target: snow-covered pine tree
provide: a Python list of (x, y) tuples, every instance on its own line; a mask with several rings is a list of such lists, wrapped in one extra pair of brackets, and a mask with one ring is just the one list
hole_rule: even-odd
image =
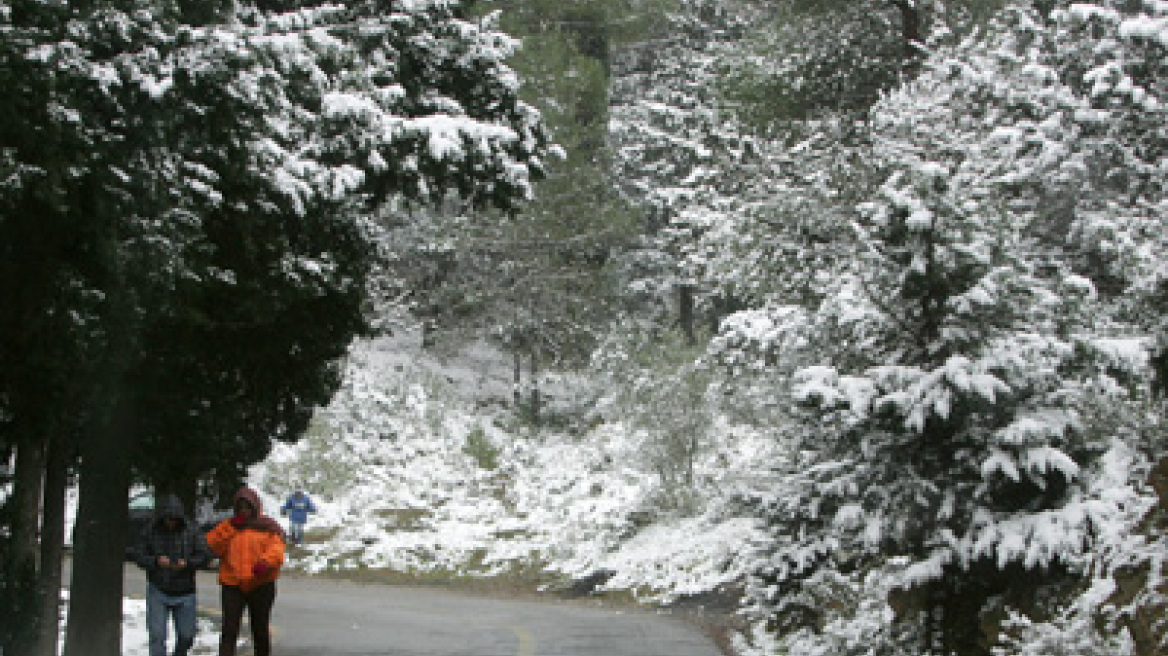
[[(1168, 8), (1164, 3), (1105, 0), (1093, 2), (1058, 2), (1047, 29), (1056, 41), (1052, 56), (1088, 109), (1079, 113), (1067, 145), (1081, 163), (1062, 190), (1059, 204), (1069, 221), (1065, 244), (1077, 269), (1097, 283), (1097, 288), (1113, 303), (1113, 317), (1149, 332), (1154, 342), (1152, 368), (1160, 394), (1126, 433), (1126, 440), (1162, 473), (1168, 465), (1163, 453), (1168, 440), (1163, 392), (1168, 386), (1168, 272), (1164, 256), (1168, 247), (1168, 169), (1164, 164), (1168, 149)], [(1166, 539), (1149, 514), (1140, 527), (1120, 533), (1119, 547), (1098, 549), (1096, 569), (1106, 573), (1098, 588), (1124, 577), (1117, 572), (1144, 572), (1120, 584), (1128, 594), (1108, 610), (1129, 632), (1135, 654), (1161, 653), (1168, 645), (1168, 629), (1162, 620), (1168, 604), (1168, 586), (1164, 583), (1162, 563)], [(1041, 650), (1041, 634), (1068, 635), (1067, 626), (1085, 622), (1070, 611), (1046, 625), (1035, 623), (1017, 644), (1025, 654)], [(1165, 506), (1162, 486), (1157, 497), (1143, 490), (1160, 503), (1154, 512), (1161, 517)], [(1077, 604), (1094, 610), (1077, 614), (1093, 613), (1098, 604)], [(1133, 477), (1147, 477), (1139, 467)]]
[(1048, 199), (1061, 216), (1059, 235), (1077, 271), (1094, 280), (1101, 292), (1117, 300), (1120, 315), (1156, 332), (1160, 345), (1156, 361), (1162, 381), (1168, 372), (1168, 324), (1164, 323), (1168, 297), (1168, 267), (1162, 254), (1168, 251), (1168, 232), (1165, 228), (1168, 180), (1163, 163), (1168, 151), (1168, 36), (1163, 29), (1168, 19), (1168, 8), (1156, 2), (1128, 3), (1108, 0), (1101, 2), (1062, 3), (1052, 15), (1051, 31), (1056, 44), (1053, 55), (1068, 82), (1088, 106), (1075, 120), (1073, 148), (1081, 165), (1067, 176), (1067, 183)]
[[(872, 199), (859, 205), (852, 222), (852, 257), (840, 259), (830, 291), (809, 309), (772, 307), (731, 321), (721, 344), (781, 343), (779, 365), (794, 372), (783, 384), (804, 413), (787, 429), (797, 448), (787, 466), (788, 484), (763, 503), (777, 540), (755, 588), (756, 602), (799, 653), (822, 654), (875, 649), (880, 653), (987, 653), (977, 619), (991, 599), (1007, 593), (1024, 606), (1026, 584), (1053, 583), (1084, 570), (1100, 521), (1120, 509), (1091, 495), (1086, 483), (1110, 442), (1094, 428), (1090, 408), (1100, 398), (1126, 399), (1123, 382), (1145, 362), (1145, 340), (1110, 339), (1123, 331), (1101, 309), (1096, 287), (1049, 247), (1044, 199), (1084, 163), (1067, 136), (1089, 105), (1065, 79), (1073, 72), (1060, 68), (1042, 14), (1017, 7), (1003, 14), (982, 37), (932, 53), (918, 78), (884, 97), (870, 115), (871, 148), (856, 161), (882, 180)], [(889, 623), (877, 603), (845, 600), (864, 588), (892, 598), (903, 619), (924, 618), (915, 629)], [(836, 613), (841, 606), (862, 607), (861, 614)], [(824, 599), (834, 586), (842, 596)], [(807, 367), (809, 348), (818, 362)]]
[[(642, 240), (622, 258), (629, 311), (662, 325), (679, 321), (683, 294), (688, 296), (686, 302), (703, 293), (691, 272), (681, 270), (679, 248), (687, 238), (675, 234), (677, 218), (690, 206), (709, 207), (727, 199), (715, 186), (720, 183), (719, 162), (733, 159), (745, 145), (734, 119), (719, 108), (718, 85), (722, 52), (739, 38), (744, 21), (722, 0), (685, 0), (660, 12), (658, 21), (638, 39), (617, 48), (614, 56), (610, 139), (614, 152), (614, 181), (620, 193), (643, 212)], [(683, 331), (693, 334), (693, 319), (682, 320)]]

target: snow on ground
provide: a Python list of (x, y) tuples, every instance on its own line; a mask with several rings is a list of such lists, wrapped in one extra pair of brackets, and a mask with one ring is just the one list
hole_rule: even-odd
[[(511, 365), (509, 357), (481, 342), (444, 358), (422, 353), (416, 334), (408, 334), (358, 345), (351, 354), (344, 387), (301, 442), (277, 445), (266, 460), (252, 468), (249, 481), (260, 492), (266, 512), (276, 517), (283, 500), (299, 483), (311, 494), (319, 510), (309, 522), (309, 543), (289, 563), (311, 572), (365, 568), (421, 573), (433, 571), (482, 576), (535, 566), (566, 581), (604, 571), (610, 574), (605, 588), (633, 590), (647, 599), (660, 600), (707, 591), (738, 578), (744, 572), (748, 545), (759, 542), (756, 522), (727, 510), (721, 490), (732, 488), (773, 445), (762, 436), (746, 433), (729, 439), (698, 462), (696, 504), (663, 512), (664, 488), (647, 463), (639, 436), (620, 424), (592, 421), (595, 425), (570, 432), (535, 432), (514, 421), (509, 410)], [(541, 383), (553, 412), (577, 413), (590, 403), (588, 381), (551, 374)], [(123, 609), (123, 656), (145, 656), (148, 652), (144, 601), (127, 597)], [(218, 628), (202, 616), (193, 656), (217, 652)], [(72, 527), (77, 505), (76, 488), (70, 489), (67, 526)]]
[[(122, 656), (149, 656), (148, 632), (146, 621), (146, 601), (128, 598), (123, 600)], [(201, 656), (218, 654), (219, 629), (207, 618), (199, 617), (195, 643), (190, 652), (190, 656)], [(174, 642), (173, 623), (168, 628), (168, 653), (173, 652)]]
[[(122, 656), (149, 656), (149, 642), (146, 618), (146, 601), (141, 599), (123, 598)], [(218, 653), (218, 628), (207, 617), (199, 617), (197, 621), (196, 641), (190, 652), (190, 656), (208, 656)], [(65, 637), (64, 632), (66, 628), (68, 604), (64, 604), (61, 622), (61, 632), (58, 643), (58, 650), (63, 652)], [(173, 652), (174, 640), (173, 623), (168, 626), (168, 653)], [(68, 589), (62, 591), (62, 599), (68, 599)]]
[[(310, 572), (364, 568), (490, 576), (533, 564), (568, 581), (604, 571), (612, 575), (606, 587), (632, 590), (657, 600), (707, 591), (741, 576), (749, 544), (757, 543), (757, 523), (728, 509), (725, 493), (737, 479), (751, 475), (751, 463), (769, 443), (759, 435), (743, 434), (698, 458), (695, 489), (678, 505), (646, 459), (642, 438), (623, 425), (591, 419), (590, 426), (560, 432), (534, 431), (516, 422), (505, 405), (510, 397), (511, 359), (481, 342), (442, 358), (422, 351), (416, 334), (404, 333), (357, 345), (349, 357), (344, 386), (330, 406), (319, 413), (307, 437), (295, 445), (278, 445), (266, 461), (252, 468), (250, 479), (271, 512), (299, 482), (313, 497), (319, 512), (310, 519), (307, 546), (291, 563)], [(540, 381), (552, 412), (586, 417), (592, 391), (588, 381), (561, 376)]]

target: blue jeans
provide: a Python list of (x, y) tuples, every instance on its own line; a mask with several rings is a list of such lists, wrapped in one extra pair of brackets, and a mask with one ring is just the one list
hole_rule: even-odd
[(174, 656), (186, 656), (194, 642), (196, 627), (196, 615), (197, 605), (195, 592), (183, 595), (169, 595), (150, 584), (147, 593), (147, 624), (149, 635), (149, 656), (166, 656), (166, 647), (169, 617), (173, 614), (176, 636)]
[(305, 524), (304, 522), (289, 521), (289, 536), (293, 544), (299, 545), (303, 541)]

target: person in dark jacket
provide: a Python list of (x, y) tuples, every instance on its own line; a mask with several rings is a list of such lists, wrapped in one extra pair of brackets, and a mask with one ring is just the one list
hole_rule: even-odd
[(167, 628), (168, 620), (173, 617), (176, 636), (173, 656), (186, 656), (194, 642), (196, 627), (196, 612), (197, 608), (195, 574), (198, 568), (205, 566), (210, 560), (210, 552), (203, 536), (194, 522), (187, 520), (182, 502), (172, 495), (162, 499), (155, 512), (154, 518), (144, 529), (134, 550), (134, 560), (148, 574), (147, 617), (150, 656), (166, 656)]

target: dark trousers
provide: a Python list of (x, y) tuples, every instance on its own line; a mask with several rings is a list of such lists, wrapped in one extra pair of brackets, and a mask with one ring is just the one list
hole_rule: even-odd
[(246, 593), (236, 586), (221, 586), (222, 621), (219, 656), (235, 656), (237, 639), (241, 628), (243, 609), (247, 608), (253, 639), (255, 656), (271, 656), (270, 618), (276, 595), (276, 585), (272, 581)]

